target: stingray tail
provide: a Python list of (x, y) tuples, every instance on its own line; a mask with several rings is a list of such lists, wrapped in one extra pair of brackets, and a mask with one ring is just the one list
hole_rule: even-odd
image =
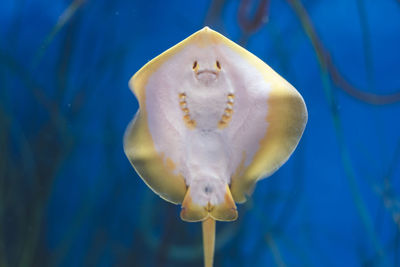
[(216, 222), (213, 218), (209, 217), (206, 220), (202, 221), (203, 240), (204, 258), (204, 266), (207, 267), (212, 267), (213, 265), (214, 254), (215, 242), (215, 236)]

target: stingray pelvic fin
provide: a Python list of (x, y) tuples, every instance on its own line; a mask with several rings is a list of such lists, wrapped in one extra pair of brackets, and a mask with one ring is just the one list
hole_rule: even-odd
[(219, 221), (233, 221), (237, 219), (238, 215), (235, 203), (233, 199), (228, 185), (226, 185), (226, 189), (224, 199), (221, 203), (213, 205), (209, 202), (203, 206), (195, 203), (192, 199), (191, 194), (191, 190), (190, 185), (183, 200), (181, 213), (180, 215), (182, 220), (190, 222), (203, 221), (209, 218)]
[(190, 192), (191, 192), (191, 188), (189, 186), (188, 189), (185, 195), (184, 199), (182, 203), (182, 207), (180, 215), (181, 219), (185, 221), (192, 222), (202, 221), (205, 220), (208, 216), (208, 212), (207, 207), (204, 207), (193, 202), (192, 199)]

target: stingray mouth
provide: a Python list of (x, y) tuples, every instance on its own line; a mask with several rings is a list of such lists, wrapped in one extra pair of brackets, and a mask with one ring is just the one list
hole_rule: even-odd
[(196, 78), (200, 81), (206, 83), (212, 82), (212, 81), (216, 80), (218, 76), (218, 72), (213, 70), (209, 70), (205, 69), (206, 70), (202, 70), (196, 71)]
[(204, 69), (206, 70), (201, 70), (196, 72), (197, 77), (198, 76), (204, 74), (209, 74), (217, 76), (218, 72), (217, 74), (217, 71), (210, 70)]

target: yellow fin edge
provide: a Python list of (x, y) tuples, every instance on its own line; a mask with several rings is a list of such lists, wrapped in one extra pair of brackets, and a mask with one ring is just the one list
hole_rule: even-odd
[(237, 209), (228, 185), (226, 185), (226, 190), (224, 200), (225, 201), (217, 205), (211, 205), (209, 202), (206, 206), (202, 206), (195, 203), (192, 200), (190, 192), (191, 190), (190, 185), (182, 203), (182, 208), (180, 216), (183, 221), (192, 222), (204, 221), (211, 218), (217, 221), (233, 221), (237, 219), (238, 215)]

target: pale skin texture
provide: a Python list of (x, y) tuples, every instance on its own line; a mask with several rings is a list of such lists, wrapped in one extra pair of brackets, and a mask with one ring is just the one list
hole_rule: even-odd
[[(207, 226), (202, 227), (214, 235), (215, 229), (209, 220), (231, 221), (237, 219), (236, 202), (244, 202), (258, 180), (272, 174), (287, 160), (297, 145), (307, 123), (307, 111), (302, 97), (292, 86), (263, 62), (255, 56), (216, 32), (206, 27), (191, 36), (148, 63), (132, 77), (129, 85), (138, 99), (140, 108), (136, 117), (127, 128), (124, 141), (124, 149), (132, 164), (141, 177), (152, 190), (166, 200), (175, 203), (182, 203), (181, 218), (186, 221), (207, 221)], [(215, 241), (205, 239), (205, 246), (213, 245)], [(206, 258), (208, 265), (212, 264), (212, 260)], [(207, 247), (209, 255), (213, 250)]]

